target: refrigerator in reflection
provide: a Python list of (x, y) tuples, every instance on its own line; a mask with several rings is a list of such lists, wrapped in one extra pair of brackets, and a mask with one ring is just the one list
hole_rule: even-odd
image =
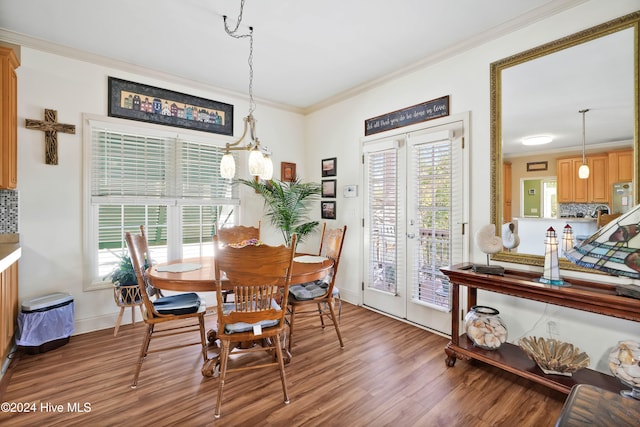
[(632, 186), (632, 182), (622, 182), (620, 183), (616, 183), (612, 185), (612, 208), (611, 213), (625, 213), (631, 209), (633, 203)]

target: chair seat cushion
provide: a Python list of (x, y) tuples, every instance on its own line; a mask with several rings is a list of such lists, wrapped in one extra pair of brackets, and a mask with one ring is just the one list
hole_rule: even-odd
[(327, 293), (328, 284), (323, 280), (317, 280), (319, 281), (310, 282), (297, 285), (294, 285), (289, 288), (290, 294), (298, 300), (308, 300), (323, 296)]
[[(226, 324), (224, 328), (225, 333), (229, 334), (252, 331), (255, 324), (251, 324), (244, 322), (238, 322), (231, 324)], [(262, 328), (267, 328), (275, 326), (279, 324), (279, 320), (266, 320), (258, 322), (257, 324), (260, 324)], [(223, 303), (223, 312), (225, 315), (230, 313), (235, 307), (235, 303), (231, 302), (232, 303)], [(281, 309), (280, 305), (273, 300), (272, 301), (271, 307), (279, 311)]]
[(184, 294), (173, 295), (160, 298), (152, 302), (157, 312), (161, 314), (169, 314), (178, 315), (194, 313), (198, 311), (202, 302), (197, 293), (182, 293)]

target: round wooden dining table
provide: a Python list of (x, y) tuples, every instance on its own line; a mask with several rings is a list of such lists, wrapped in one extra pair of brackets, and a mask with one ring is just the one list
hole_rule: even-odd
[[(216, 288), (213, 261), (213, 257), (200, 257), (175, 260), (165, 263), (154, 265), (148, 270), (147, 275), (153, 286), (160, 289), (182, 292), (215, 292)], [(322, 279), (328, 274), (333, 266), (333, 260), (306, 254), (297, 254), (294, 259), (292, 275), (290, 284), (299, 284)], [(321, 262), (300, 262), (295, 260), (316, 260)], [(174, 271), (184, 269), (188, 271)], [(170, 271), (164, 271), (167, 267)]]
[[(154, 287), (164, 290), (183, 292), (216, 292), (216, 287), (213, 257), (201, 257), (176, 260), (152, 266), (147, 272), (148, 277)], [(308, 254), (296, 254), (293, 264), (293, 269), (290, 284), (299, 284), (322, 279), (329, 273), (334, 263), (331, 259)], [(205, 362), (202, 368), (202, 375), (207, 376), (215, 376), (218, 355), (216, 355)], [(207, 332), (207, 339), (210, 343), (214, 343), (217, 337), (217, 331), (215, 327)], [(289, 363), (292, 357), (287, 348), (283, 348), (285, 363)], [(235, 343), (234, 345), (251, 347), (252, 343)]]

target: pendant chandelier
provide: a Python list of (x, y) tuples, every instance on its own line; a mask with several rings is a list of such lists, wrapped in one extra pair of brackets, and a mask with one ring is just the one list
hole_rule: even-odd
[(582, 148), (582, 164), (578, 171), (578, 175), (580, 179), (588, 179), (590, 172), (589, 167), (586, 161), (585, 151), (586, 145), (585, 119), (585, 115), (590, 109), (584, 109), (579, 111), (582, 115), (582, 143), (583, 141)]
[[(240, 11), (237, 22), (234, 28), (231, 30), (227, 24), (227, 15), (223, 16), (225, 29), (226, 33), (233, 38), (248, 38), (250, 47), (248, 60), (249, 68), (249, 113), (244, 119), (244, 129), (240, 138), (235, 143), (226, 143), (226, 151), (221, 160), (220, 167), (220, 173), (223, 178), (232, 179), (235, 175), (235, 162), (234, 158), (231, 154), (231, 150), (244, 150), (249, 151), (249, 157), (248, 162), (249, 174), (265, 180), (270, 180), (273, 175), (273, 164), (270, 156), (271, 154), (266, 148), (261, 145), (256, 133), (256, 121), (253, 115), (256, 106), (253, 97), (253, 27), (249, 26), (249, 32), (244, 34), (237, 33), (242, 20), (245, 0), (241, 0)], [(240, 145), (248, 135), (248, 139), (245, 146)]]

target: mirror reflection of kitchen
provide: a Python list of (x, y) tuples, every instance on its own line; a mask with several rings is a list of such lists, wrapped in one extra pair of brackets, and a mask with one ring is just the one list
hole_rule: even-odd
[[(519, 205), (519, 215), (514, 215), (513, 222), (521, 243), (515, 251), (522, 253), (537, 255), (544, 255), (544, 242), (547, 229), (552, 226), (560, 240), (566, 224), (571, 226), (576, 244), (580, 242), (597, 231), (597, 212), (610, 213), (610, 205), (597, 203), (560, 203), (558, 197), (558, 183), (557, 176), (539, 176), (534, 178), (520, 178)], [(632, 187), (629, 183), (622, 183), (611, 187), (617, 194), (614, 198), (617, 205), (626, 204), (628, 209), (632, 200), (630, 192)], [(615, 208), (622, 212), (625, 208)], [(559, 254), (560, 258), (564, 256), (563, 252)]]

